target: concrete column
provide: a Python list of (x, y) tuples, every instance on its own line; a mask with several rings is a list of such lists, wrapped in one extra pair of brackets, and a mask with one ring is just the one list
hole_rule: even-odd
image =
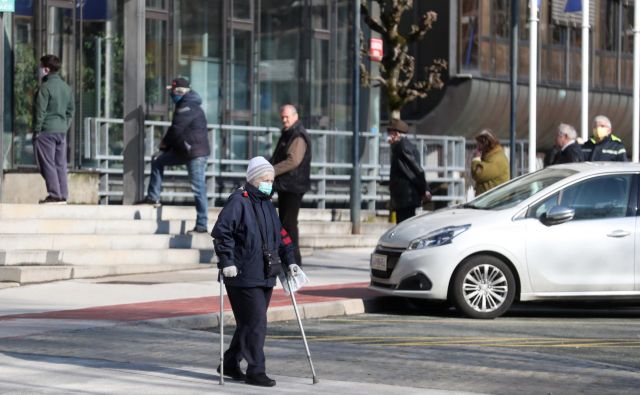
[(5, 95), (4, 70), (5, 65), (4, 58), (4, 43), (5, 39), (4, 26), (4, 13), (0, 11), (0, 198), (2, 195), (4, 168), (4, 148), (3, 144), (4, 136), (4, 93)]
[(123, 194), (123, 204), (131, 204), (143, 198), (145, 193), (144, 188), (144, 134), (145, 70), (145, 0), (125, 0), (124, 9), (124, 88), (124, 133)]

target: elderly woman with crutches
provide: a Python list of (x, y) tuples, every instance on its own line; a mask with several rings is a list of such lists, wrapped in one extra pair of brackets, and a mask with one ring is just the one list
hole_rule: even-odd
[[(236, 322), (236, 327), (230, 346), (224, 354), (222, 364), (224, 376), (237, 380), (243, 380), (248, 384), (268, 387), (273, 386), (277, 383), (266, 375), (264, 349), (267, 325), (267, 310), (277, 275), (287, 270), (295, 274), (300, 270), (295, 261), (291, 239), (283, 228), (271, 199), (274, 170), (271, 164), (264, 158), (260, 156), (250, 159), (246, 175), (247, 183), (231, 194), (218, 217), (212, 233), (216, 253), (219, 259), (218, 266), (221, 271)], [(246, 360), (247, 366), (246, 374), (242, 372), (240, 365), (242, 359)], [(219, 365), (218, 372), (222, 371)]]

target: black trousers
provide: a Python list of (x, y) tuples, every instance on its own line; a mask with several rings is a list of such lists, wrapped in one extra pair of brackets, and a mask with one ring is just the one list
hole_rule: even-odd
[(236, 328), (230, 345), (224, 355), (225, 366), (232, 367), (237, 367), (242, 359), (246, 360), (248, 365), (246, 373), (252, 375), (265, 373), (265, 363), (264, 346), (267, 329), (267, 311), (273, 288), (254, 287), (250, 288), (227, 286), (227, 292), (236, 322)]
[(299, 246), (298, 217), (304, 193), (291, 193), (280, 191), (278, 191), (278, 211), (280, 220), (283, 226), (291, 237), (295, 248), (294, 252), (296, 261), (298, 265), (302, 266), (301, 256)]
[(414, 216), (415, 216), (415, 211), (417, 207), (403, 207), (405, 208), (400, 208), (396, 209), (396, 223), (398, 224), (405, 220)]

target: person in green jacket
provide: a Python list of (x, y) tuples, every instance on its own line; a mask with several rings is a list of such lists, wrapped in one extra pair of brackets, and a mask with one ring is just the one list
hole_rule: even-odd
[(509, 161), (504, 152), (503, 148), (495, 136), (490, 129), (484, 129), (475, 136), (477, 147), (471, 163), (471, 173), (472, 177), (475, 182), (475, 188), (476, 196), (481, 194), (509, 180)]
[(34, 108), (33, 143), (38, 168), (45, 181), (48, 195), (45, 199), (40, 200), (40, 204), (66, 204), (68, 196), (67, 173), (67, 140), (66, 136), (74, 115), (74, 101), (71, 89), (67, 83), (63, 81), (58, 72), (61, 66), (60, 58), (51, 54), (40, 57), (39, 74), (42, 79), (42, 83), (36, 93)]

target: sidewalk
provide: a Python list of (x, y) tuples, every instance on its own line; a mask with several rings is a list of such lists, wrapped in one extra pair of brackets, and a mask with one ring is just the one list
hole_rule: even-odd
[[(72, 280), (10, 288), (0, 290), (0, 338), (23, 336), (53, 331), (107, 326), (125, 322), (150, 321), (164, 326), (191, 329), (218, 326), (220, 285), (217, 281), (217, 268), (176, 272), (133, 275), (94, 279)], [(330, 316), (364, 313), (364, 299), (372, 298), (376, 295), (367, 289), (369, 272), (369, 249), (339, 249), (335, 250), (316, 250), (315, 254), (304, 259), (304, 269), (311, 282), (296, 294), (300, 313), (303, 318), (318, 318)], [(274, 292), (268, 314), (269, 321), (290, 320), (295, 318), (290, 299), (278, 284)], [(229, 304), (225, 297), (225, 322), (231, 322), (232, 316)]]

